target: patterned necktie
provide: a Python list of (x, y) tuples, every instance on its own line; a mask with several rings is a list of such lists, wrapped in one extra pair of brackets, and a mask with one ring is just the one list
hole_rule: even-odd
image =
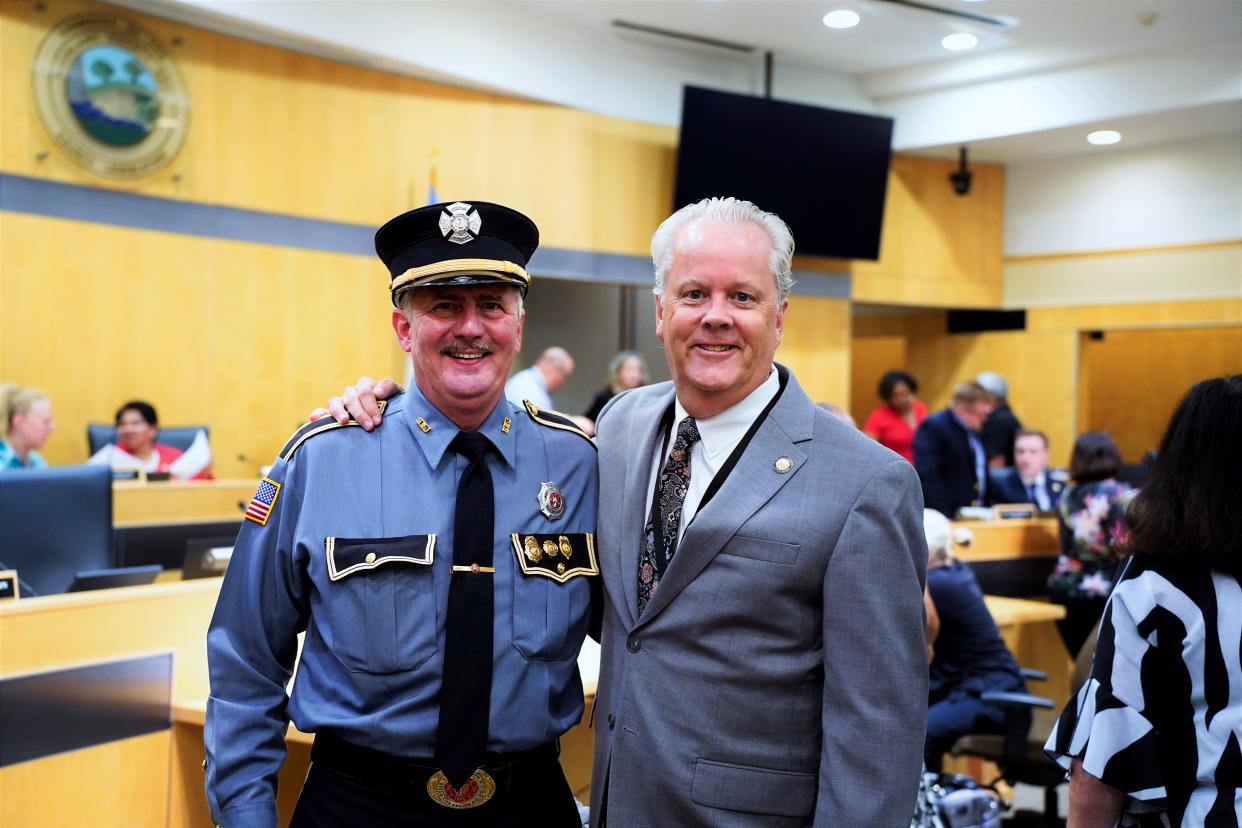
[[(667, 460), (659, 474), (651, 512), (646, 523), (640, 554), (638, 576), (638, 598), (640, 615), (644, 612), (659, 581), (675, 553), (683, 505), (691, 476), (690, 449), (700, 438), (695, 419), (687, 417), (679, 423), (675, 439)], [(655, 522), (658, 513), (661, 532), (657, 540)]]
[(1039, 501), (1037, 496), (1036, 487), (1034, 483), (1027, 484), (1027, 491), (1030, 503), (1039, 506)]
[(490, 441), (478, 432), (459, 432), (450, 447), (469, 461), (458, 486), (454, 520), (453, 570), (450, 582), (446, 618), (445, 649), (434, 760), (454, 788), (460, 788), (483, 761), (488, 734), (493, 658), (493, 555), (494, 495), (492, 478), (486, 462)]

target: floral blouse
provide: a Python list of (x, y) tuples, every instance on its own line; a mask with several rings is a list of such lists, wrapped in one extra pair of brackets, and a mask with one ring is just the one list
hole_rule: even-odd
[(1128, 529), (1125, 520), (1126, 509), (1137, 491), (1120, 481), (1111, 478), (1073, 486), (1062, 495), (1059, 512), (1062, 525), (1063, 550), (1048, 581), (1049, 592), (1075, 598), (1106, 598), (1112, 589), (1117, 567), (1122, 558), (1117, 549), (1127, 539)]

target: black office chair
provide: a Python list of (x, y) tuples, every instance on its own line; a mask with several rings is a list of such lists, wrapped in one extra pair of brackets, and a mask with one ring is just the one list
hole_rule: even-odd
[[(184, 451), (189, 449), (199, 431), (203, 432), (209, 439), (209, 430), (206, 425), (181, 427), (159, 428), (158, 442)], [(91, 423), (87, 425), (88, 456), (92, 456), (104, 446), (116, 442), (117, 436), (115, 426), (97, 423)]]
[[(1035, 695), (1003, 692), (982, 693), (980, 699), (1005, 709), (1006, 729), (1003, 735), (974, 734), (961, 737), (950, 750), (952, 756), (971, 756), (994, 762), (1000, 769), (1002, 778), (1011, 785), (1019, 783), (1041, 787), (1044, 792), (1043, 812), (1037, 815), (1016, 814), (1006, 825), (1032, 825), (1048, 828), (1065, 824), (1058, 816), (1058, 787), (1067, 780), (1065, 770), (1042, 750), (1059, 716), (1051, 699)], [(1078, 653), (1070, 679), (1071, 699), (1089, 676), (1098, 632), (1098, 624)], [(1021, 674), (1029, 680), (1046, 681), (1047, 675), (1039, 671), (1023, 669)]]

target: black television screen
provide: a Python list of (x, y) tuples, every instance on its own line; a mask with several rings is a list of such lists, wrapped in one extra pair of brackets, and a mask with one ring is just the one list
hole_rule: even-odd
[(792, 228), (798, 253), (855, 259), (878, 259), (893, 126), (893, 119), (691, 87), (684, 88), (680, 141), (678, 150), (674, 209), (710, 196), (733, 196), (744, 199), (779, 215)]

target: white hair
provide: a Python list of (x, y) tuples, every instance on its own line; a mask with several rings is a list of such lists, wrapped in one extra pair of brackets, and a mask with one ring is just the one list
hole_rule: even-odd
[(689, 223), (698, 220), (727, 224), (753, 224), (765, 232), (771, 243), (769, 266), (775, 285), (778, 305), (790, 296), (794, 282), (791, 272), (795, 244), (789, 228), (779, 216), (762, 210), (751, 202), (731, 197), (717, 198), (705, 199), (681, 208), (662, 222), (653, 235), (651, 243), (651, 253), (655, 271), (653, 291), (657, 296), (663, 297), (666, 277), (672, 263), (673, 241), (679, 230)]
[(950, 545), (952, 532), (950, 523), (946, 517), (938, 511), (925, 508), (923, 519), (924, 530), (930, 557), (938, 561), (944, 561), (950, 557)]

